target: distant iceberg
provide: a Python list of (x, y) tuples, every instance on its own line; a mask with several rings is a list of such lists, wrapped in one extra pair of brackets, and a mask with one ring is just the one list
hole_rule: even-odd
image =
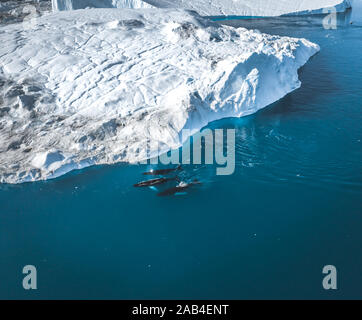
[(53, 10), (63, 10), (82, 9), (87, 7), (96, 8), (141, 8), (154, 6), (160, 8), (182, 8), (195, 11), (204, 16), (234, 15), (235, 16), (274, 16), (289, 15), (312, 14), (319, 14), (324, 12), (328, 8), (334, 7), (337, 12), (342, 12), (351, 7), (351, 0), (215, 0), (211, 1), (207, 0), (53, 0)]
[(15, 24), (0, 28), (0, 75), (1, 90), (0, 113), (0, 183), (16, 183), (54, 178), (72, 170), (96, 164), (109, 164), (117, 162), (136, 162), (148, 158), (147, 148), (150, 140), (158, 143), (161, 149), (150, 150), (157, 153), (180, 147), (185, 140), (180, 134), (183, 128), (193, 134), (212, 121), (226, 117), (239, 117), (251, 114), (283, 97), (300, 86), (297, 70), (313, 55), (319, 50), (319, 46), (306, 40), (268, 35), (242, 28), (237, 29), (212, 23), (195, 13), (182, 10), (156, 9), (94, 9), (62, 12), (40, 17), (33, 26), (26, 28), (21, 24)]

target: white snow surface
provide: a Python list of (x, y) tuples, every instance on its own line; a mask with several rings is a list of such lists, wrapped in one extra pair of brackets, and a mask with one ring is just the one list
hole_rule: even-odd
[[(0, 28), (0, 86), (1, 92), (0, 97), (0, 183), (16, 183), (54, 178), (75, 169), (97, 164), (110, 164), (118, 162), (128, 162), (133, 163), (181, 146), (187, 137), (180, 135), (182, 129), (189, 129), (192, 135), (212, 121), (226, 117), (239, 117), (251, 114), (281, 98), (301, 85), (296, 71), (313, 55), (319, 50), (319, 46), (306, 40), (262, 34), (258, 31), (221, 26), (201, 17), (197, 13), (174, 9), (90, 9), (55, 13), (40, 17), (32, 27), (24, 29), (20, 23)], [(146, 153), (151, 140), (151, 154)], [(154, 147), (153, 141), (160, 144), (160, 149)]]
[(351, 7), (351, 0), (53, 0), (53, 10), (67, 10), (84, 8), (88, 7), (107, 8), (111, 7), (124, 8), (142, 8), (145, 4), (160, 8), (182, 8), (197, 11), (200, 15), (209, 16), (229, 15), (244, 16), (275, 16), (288, 15), (311, 14), (316, 14), (325, 13), (327, 8), (334, 7), (338, 12), (342, 12)]
[(53, 11), (60, 11), (81, 9), (92, 8), (148, 8), (152, 8), (153, 6), (144, 1), (140, 0), (52, 0), (52, 5)]

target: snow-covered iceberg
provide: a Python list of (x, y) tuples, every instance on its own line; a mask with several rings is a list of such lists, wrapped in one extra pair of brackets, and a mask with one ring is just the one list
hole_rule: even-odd
[(229, 15), (244, 16), (274, 16), (289, 15), (312, 14), (317, 14), (324, 13), (327, 8), (334, 7), (337, 12), (342, 12), (351, 7), (351, 0), (215, 0), (211, 1), (207, 0), (53, 0), (53, 10), (65, 10), (80, 9), (88, 7), (103, 8), (142, 8), (146, 6), (152, 6), (160, 8), (182, 8), (197, 11), (200, 15), (209, 16)]
[(124, 161), (134, 162), (148, 158), (149, 141), (160, 143), (161, 148), (150, 152), (161, 152), (181, 146), (186, 137), (180, 135), (181, 129), (189, 129), (192, 135), (210, 122), (225, 117), (239, 117), (251, 114), (281, 98), (301, 85), (296, 71), (313, 55), (319, 50), (318, 46), (306, 40), (268, 35), (242, 28), (236, 29), (215, 24), (193, 12), (181, 10), (143, 9), (94, 9), (54, 13), (37, 19), (35, 24), (25, 30), (20, 23), (0, 28), (0, 88), (3, 99), (0, 103), (0, 182), (15, 183), (53, 178), (74, 169), (96, 164), (107, 164)]

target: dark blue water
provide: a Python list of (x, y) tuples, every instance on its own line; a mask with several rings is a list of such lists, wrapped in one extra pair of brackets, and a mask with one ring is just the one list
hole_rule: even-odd
[[(323, 30), (321, 17), (285, 18), (249, 21), (231, 21), (235, 25), (248, 25), (269, 33), (308, 38), (321, 46), (321, 51), (300, 70), (301, 88), (256, 114), (242, 119), (227, 119), (211, 124), (211, 128), (233, 128), (237, 129), (236, 170), (233, 176), (217, 177), (213, 166), (187, 166), (183, 175), (194, 176), (203, 181), (203, 185), (193, 189), (185, 196), (160, 198), (151, 189), (137, 190), (131, 186), (142, 179), (141, 173), (150, 167), (120, 165), (90, 168), (72, 173), (55, 180), (28, 184), (0, 186), (0, 298), (206, 298), (333, 298), (362, 298), (362, 152), (362, 91), (362, 15), (357, 10), (338, 16), (338, 30)], [(322, 287), (322, 267), (329, 264), (336, 265), (338, 272), (338, 291), (325, 291)], [(29, 292), (22, 288), (22, 267), (31, 264), (38, 268), (38, 290)]]

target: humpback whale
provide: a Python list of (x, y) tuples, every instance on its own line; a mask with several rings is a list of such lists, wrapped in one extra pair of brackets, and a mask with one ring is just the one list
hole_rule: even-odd
[(136, 187), (149, 187), (163, 184), (169, 181), (173, 181), (176, 180), (177, 182), (178, 178), (176, 177), (172, 178), (160, 178), (144, 181), (138, 183), (133, 186)]
[(178, 167), (174, 168), (164, 169), (156, 170), (152, 170), (148, 172), (144, 172), (143, 175), (149, 175), (153, 176), (160, 175), (166, 175), (171, 173), (174, 172), (182, 170), (182, 168), (180, 164)]
[(189, 183), (181, 182), (178, 186), (170, 188), (164, 191), (157, 194), (159, 196), (171, 196), (179, 194), (184, 194), (186, 190), (195, 185), (199, 185), (202, 183), (197, 180), (196, 179)]

